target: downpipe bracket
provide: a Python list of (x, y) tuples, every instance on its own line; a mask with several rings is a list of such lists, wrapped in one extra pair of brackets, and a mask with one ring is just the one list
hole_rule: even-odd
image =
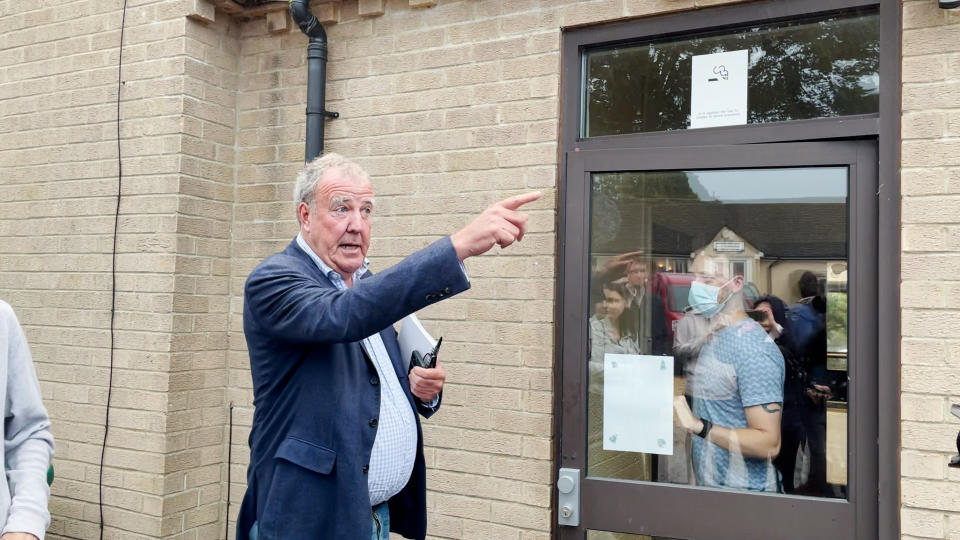
[(314, 115), (319, 114), (323, 116), (328, 119), (338, 119), (340, 116), (339, 112), (331, 111), (327, 110), (313, 111), (308, 108), (306, 111), (306, 115)]

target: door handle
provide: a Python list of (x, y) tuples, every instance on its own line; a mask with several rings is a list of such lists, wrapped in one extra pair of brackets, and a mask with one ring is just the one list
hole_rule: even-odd
[(580, 520), (580, 469), (560, 468), (557, 483), (556, 485), (559, 493), (558, 498), (558, 524), (564, 526), (579, 526)]

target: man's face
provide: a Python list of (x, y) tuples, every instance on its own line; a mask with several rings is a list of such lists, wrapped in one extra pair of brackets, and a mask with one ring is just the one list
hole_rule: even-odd
[(373, 191), (370, 182), (365, 178), (346, 177), (337, 168), (326, 172), (319, 182), (315, 191), (313, 204), (299, 203), (298, 212), (303, 237), (320, 258), (349, 283), (354, 272), (362, 266), (369, 246), (371, 226), (370, 219), (373, 208)]
[(719, 288), (718, 301), (722, 303), (731, 295), (740, 291), (743, 287), (744, 283), (744, 279), (742, 275), (730, 275), (729, 270), (731, 265), (728, 259), (720, 257), (706, 257), (695, 262), (692, 271), (696, 277), (696, 281), (704, 283)]
[(732, 294), (739, 292), (743, 287), (744, 282), (743, 277), (739, 275), (731, 277), (721, 273), (715, 274), (698, 274), (696, 280), (719, 288), (718, 298), (718, 302), (722, 303)]
[(647, 272), (646, 265), (640, 262), (632, 261), (628, 267), (627, 276), (628, 283), (635, 289), (645, 286), (647, 279)]

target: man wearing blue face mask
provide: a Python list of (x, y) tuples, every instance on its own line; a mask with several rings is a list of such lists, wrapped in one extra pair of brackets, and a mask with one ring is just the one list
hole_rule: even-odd
[(692, 410), (683, 396), (675, 399), (675, 411), (678, 424), (693, 435), (693, 465), (697, 485), (757, 491), (780, 491), (780, 478), (772, 462), (779, 452), (784, 376), (784, 359), (777, 346), (760, 324), (748, 317), (744, 307), (743, 276), (700, 275), (691, 285), (689, 296), (691, 311), (686, 316), (700, 318), (702, 324), (693, 325), (707, 333), (698, 337), (699, 349), (688, 377), (687, 393), (692, 399)]

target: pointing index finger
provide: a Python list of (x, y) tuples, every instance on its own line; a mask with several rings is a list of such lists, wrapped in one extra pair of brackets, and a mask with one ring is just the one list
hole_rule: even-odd
[(498, 204), (503, 207), (510, 210), (515, 210), (521, 206), (534, 201), (540, 198), (542, 194), (540, 191), (536, 191), (510, 197), (496, 204)]

